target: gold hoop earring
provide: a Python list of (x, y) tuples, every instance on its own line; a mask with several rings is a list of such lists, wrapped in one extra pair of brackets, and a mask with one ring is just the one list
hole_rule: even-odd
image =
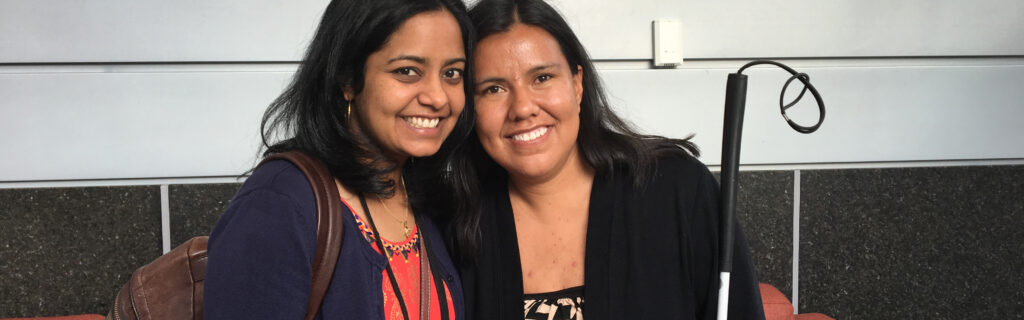
[(350, 102), (346, 102), (346, 109), (347, 107), (346, 116), (346, 120), (350, 119), (351, 115), (351, 104)]

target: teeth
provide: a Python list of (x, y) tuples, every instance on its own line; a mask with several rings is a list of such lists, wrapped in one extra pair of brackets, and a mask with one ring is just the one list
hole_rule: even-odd
[(416, 128), (436, 128), (439, 122), (440, 118), (434, 118), (412, 117), (403, 117), (403, 120), (412, 126)]
[(544, 126), (546, 127), (541, 127), (526, 133), (519, 134), (512, 136), (512, 139), (518, 141), (531, 141), (536, 139), (544, 135), (548, 131), (548, 127)]

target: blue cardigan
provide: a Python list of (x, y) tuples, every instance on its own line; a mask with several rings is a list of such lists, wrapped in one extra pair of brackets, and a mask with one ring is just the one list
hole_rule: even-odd
[[(316, 206), (312, 190), (306, 178), (298, 168), (286, 161), (272, 161), (258, 168), (239, 190), (209, 236), (208, 263), (204, 289), (204, 319), (304, 319), (312, 281), (312, 265), (316, 248)], [(338, 263), (319, 313), (315, 319), (384, 319), (382, 277), (387, 261), (370, 246), (357, 228), (351, 211), (347, 207), (343, 209), (344, 237)], [(429, 219), (422, 219), (421, 229), (440, 265), (436, 267), (450, 290), (458, 320), (463, 318), (464, 303), (461, 284), (438, 229)]]

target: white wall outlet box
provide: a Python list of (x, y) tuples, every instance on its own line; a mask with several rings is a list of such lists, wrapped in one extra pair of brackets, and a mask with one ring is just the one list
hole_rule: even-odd
[(678, 19), (657, 19), (653, 21), (654, 67), (675, 67), (683, 64), (683, 28), (682, 21)]

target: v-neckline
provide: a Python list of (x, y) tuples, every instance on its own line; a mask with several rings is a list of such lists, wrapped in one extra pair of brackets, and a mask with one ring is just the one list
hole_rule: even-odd
[[(611, 238), (607, 235), (611, 230), (613, 213), (622, 203), (616, 203), (613, 186), (608, 180), (598, 173), (594, 178), (589, 199), (587, 230), (585, 242), (584, 273), (584, 298), (588, 303), (588, 319), (601, 319), (601, 314), (607, 314), (606, 302), (610, 301), (610, 279), (596, 279), (585, 275), (590, 274), (609, 274), (609, 250)], [(499, 309), (511, 308), (508, 310), (498, 310), (501, 315), (515, 314), (522, 315), (523, 279), (517, 231), (506, 178), (497, 198), (498, 215), (496, 217), (498, 242), (502, 244), (498, 249), (502, 271), (494, 273), (494, 281), (505, 287), (500, 290), (503, 294), (502, 300), (506, 303), (499, 303)]]

